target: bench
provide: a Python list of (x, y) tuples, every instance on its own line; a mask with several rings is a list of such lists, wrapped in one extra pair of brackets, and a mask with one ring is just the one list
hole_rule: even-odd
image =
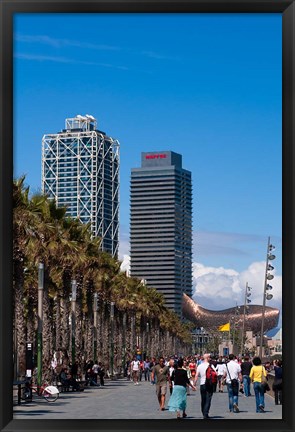
[[(58, 390), (62, 393), (71, 391), (75, 391), (74, 390), (72, 385), (59, 382), (58, 381), (57, 386)], [(84, 390), (85, 385), (86, 381), (77, 381), (77, 382), (80, 387), (80, 388)]]

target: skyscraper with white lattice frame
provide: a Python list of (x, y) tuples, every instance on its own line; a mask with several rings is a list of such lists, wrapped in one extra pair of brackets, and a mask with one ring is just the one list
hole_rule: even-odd
[(120, 165), (119, 154), (119, 142), (97, 129), (97, 120), (91, 115), (82, 116), (78, 115), (73, 118), (67, 118), (65, 122), (65, 129), (58, 133), (44, 135), (42, 141), (42, 192), (55, 200), (58, 207), (67, 206), (67, 216), (79, 219), (83, 223), (90, 223), (92, 235), (101, 238), (101, 249), (116, 257), (118, 256), (119, 236), (119, 169)]

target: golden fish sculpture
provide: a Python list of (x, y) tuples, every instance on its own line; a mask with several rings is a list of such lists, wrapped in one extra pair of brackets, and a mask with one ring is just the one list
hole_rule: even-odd
[[(235, 322), (238, 329), (243, 324), (244, 314), (244, 305), (238, 306), (239, 314), (236, 313), (237, 307), (216, 311), (205, 309), (185, 294), (183, 294), (182, 305), (182, 309), (183, 317), (196, 324), (196, 327), (202, 327), (206, 329), (217, 329), (218, 327), (230, 322)], [(260, 333), (261, 329), (262, 311), (262, 305), (248, 305), (248, 312), (245, 316), (245, 330), (253, 331), (254, 334)], [(279, 313), (280, 313), (279, 309), (265, 306), (264, 323), (264, 332), (266, 332), (278, 326)]]

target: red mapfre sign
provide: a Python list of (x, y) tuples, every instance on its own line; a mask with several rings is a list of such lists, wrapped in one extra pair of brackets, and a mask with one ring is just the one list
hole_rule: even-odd
[(160, 159), (165, 158), (168, 156), (165, 154), (155, 154), (151, 155), (146, 155), (145, 158), (148, 159)]

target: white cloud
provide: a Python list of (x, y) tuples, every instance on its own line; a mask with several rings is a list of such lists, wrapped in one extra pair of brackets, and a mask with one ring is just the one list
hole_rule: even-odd
[[(246, 281), (251, 288), (251, 303), (261, 305), (263, 300), (264, 279), (265, 271), (265, 262), (254, 262), (245, 270), (239, 273), (237, 270), (220, 267), (212, 267), (206, 266), (200, 263), (193, 263), (193, 299), (204, 308), (212, 310), (220, 310), (244, 304)], [(267, 306), (281, 308), (282, 294), (282, 276), (276, 274), (274, 269), (273, 273), (275, 277), (269, 284), (274, 288), (270, 291), (273, 296), (273, 300), (265, 302)], [(122, 257), (123, 261), (121, 267), (121, 271), (129, 271), (130, 267), (130, 256), (125, 252)]]
[(222, 267), (217, 268), (213, 267), (207, 267), (199, 263), (193, 263), (193, 299), (202, 306), (209, 309), (216, 310), (235, 306), (236, 302), (239, 303), (241, 295), (241, 288), (239, 282), (239, 273), (232, 269), (226, 269)]
[(120, 267), (121, 271), (123, 272), (127, 272), (129, 275), (130, 265), (130, 256), (125, 254), (124, 254), (122, 259), (121, 257), (122, 263)]
[[(263, 295), (265, 272), (265, 262), (254, 262), (249, 266), (247, 270), (243, 271), (240, 275), (240, 279), (242, 286), (246, 286), (245, 285), (247, 281), (252, 288), (251, 292), (252, 292), (251, 298), (253, 304), (262, 304), (263, 299)], [(281, 308), (282, 298), (282, 276), (277, 274), (276, 273), (276, 268), (271, 272), (274, 276), (274, 279), (268, 282), (272, 289), (268, 292), (273, 295), (273, 299), (265, 304), (273, 307), (277, 307)]]
[[(250, 297), (251, 303), (261, 305), (263, 300), (264, 281), (265, 273), (265, 262), (254, 262), (245, 270), (239, 273), (233, 269), (228, 269), (221, 267), (217, 268), (213, 267), (207, 267), (198, 263), (193, 263), (193, 299), (202, 306), (208, 309), (217, 310), (233, 307), (237, 304), (242, 306), (244, 302), (246, 283), (252, 288)], [(269, 284), (273, 287), (270, 293), (273, 294), (273, 300), (265, 302), (267, 306), (276, 307), (281, 309), (282, 293), (282, 276), (276, 275), (274, 269), (273, 273), (275, 277)]]
[(128, 256), (128, 260), (130, 261), (130, 257), (128, 255), (129, 254), (130, 250), (130, 243), (128, 234), (124, 233), (123, 229), (121, 233), (120, 233), (119, 252), (119, 259), (122, 261)]

